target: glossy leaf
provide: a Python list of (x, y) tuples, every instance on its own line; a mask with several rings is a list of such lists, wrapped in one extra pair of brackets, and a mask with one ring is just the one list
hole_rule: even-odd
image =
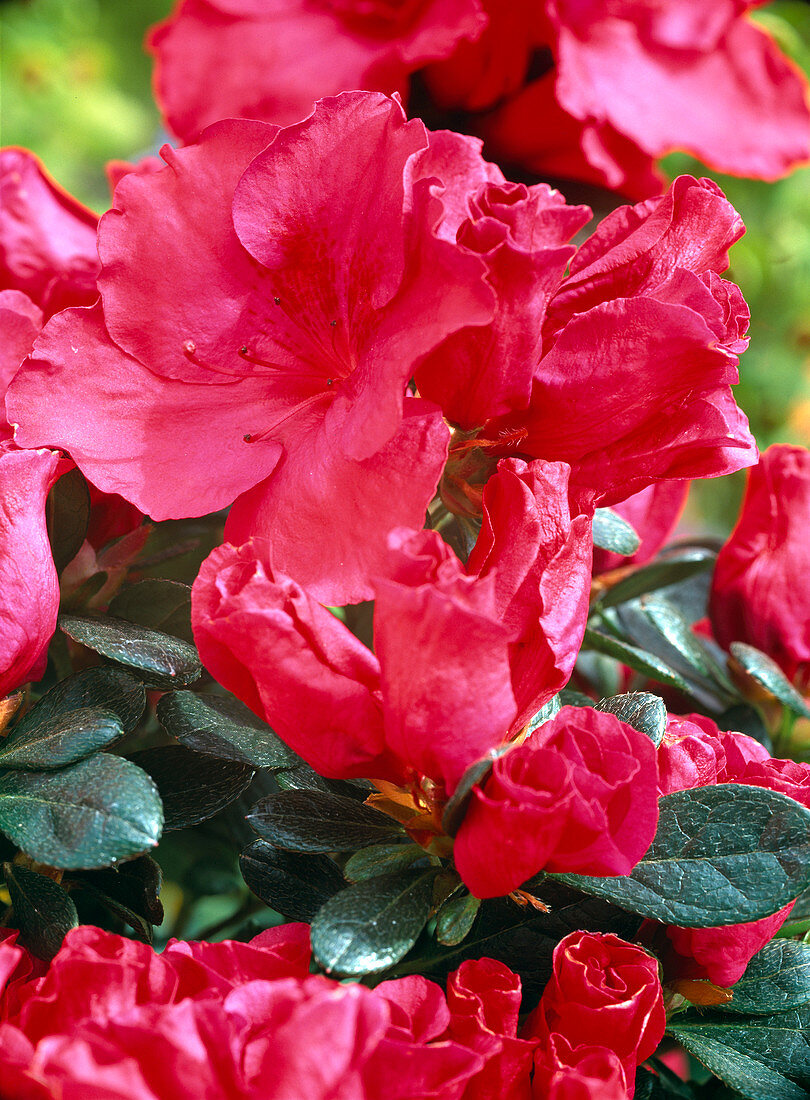
[(0, 741), (0, 767), (30, 770), (51, 770), (60, 768), (85, 758), (118, 740), (123, 734), (123, 726), (119, 717), (111, 711), (93, 707), (68, 711), (42, 725), (15, 730), (7, 739)]
[(662, 743), (667, 723), (667, 712), (665, 703), (659, 696), (646, 692), (634, 692), (600, 700), (593, 709), (612, 714), (621, 721), (649, 737), (657, 748)]
[(159, 687), (188, 685), (200, 677), (202, 667), (196, 649), (190, 644), (172, 636), (119, 619), (106, 616), (89, 616), (61, 615), (59, 621), (60, 627), (69, 637), (108, 658), (135, 670), (148, 683)]
[(127, 760), (105, 753), (100, 753), (56, 772), (0, 772), (0, 829), (20, 848), (35, 861), (57, 868), (76, 869), (105, 867), (143, 853), (157, 844), (163, 824), (163, 810), (157, 790), (152, 781), (143, 771)]
[(496, 759), (505, 752), (506, 748), (492, 750), (484, 757), (470, 765), (464, 773), (458, 783), (452, 796), (445, 805), (442, 816), (442, 828), (447, 835), (455, 837), (464, 819), (474, 786), (483, 786), (491, 770)]
[(696, 548), (668, 558), (662, 558), (651, 564), (642, 566), (605, 591), (598, 599), (598, 607), (603, 608), (611, 607), (679, 582), (702, 572), (707, 571), (712, 567), (717, 555), (706, 549)]
[(22, 718), (13, 731), (13, 736), (21, 735), (27, 730), (42, 726), (60, 717), (66, 712), (88, 707), (98, 707), (116, 713), (121, 721), (124, 733), (130, 733), (136, 728), (146, 707), (146, 692), (143, 684), (126, 671), (111, 667), (97, 667), (78, 672), (60, 681), (43, 696)]
[(148, 578), (127, 586), (117, 593), (110, 603), (108, 610), (109, 615), (179, 638), (193, 644), (193, 632), (191, 626), (191, 586), (171, 580)]
[(730, 646), (730, 652), (746, 673), (792, 711), (806, 718), (810, 718), (810, 709), (802, 696), (793, 686), (776, 663), (771, 658), (754, 647), (740, 642), (733, 642)]
[(641, 612), (659, 633), (698, 674), (712, 681), (733, 699), (739, 698), (739, 692), (720, 663), (716, 660), (708, 647), (700, 637), (693, 632), (689, 623), (675, 606), (663, 597), (659, 595), (643, 597), (639, 605)]
[(610, 508), (597, 508), (594, 513), (592, 530), (594, 546), (613, 553), (624, 556), (629, 556), (635, 553), (640, 547), (640, 539), (637, 533), (630, 523)]
[(164, 810), (164, 832), (193, 826), (213, 816), (232, 802), (247, 788), (253, 776), (253, 769), (244, 764), (196, 752), (183, 746), (164, 746), (135, 752), (129, 759), (151, 777), (161, 797)]
[(3, 865), (3, 873), (13, 908), (13, 922), (20, 932), (20, 941), (32, 954), (46, 961), (50, 961), (58, 951), (67, 932), (79, 924), (78, 914), (74, 903), (64, 887), (52, 879), (23, 866), (9, 863)]
[(250, 890), (266, 904), (289, 920), (311, 922), (317, 913), (328, 900), (345, 886), (345, 880), (335, 862), (324, 855), (309, 855), (281, 850), (262, 840), (256, 840), (242, 852), (239, 862), (243, 877)]
[(750, 961), (744, 975), (732, 988), (733, 999), (723, 1006), (723, 1012), (757, 1014), (762, 1013), (767, 1014), (784, 1011), (810, 1004), (810, 946), (787, 939), (774, 939), (763, 947)]
[(347, 976), (360, 976), (385, 970), (401, 959), (415, 943), (426, 923), (430, 912), (436, 868), (428, 871), (414, 870), (376, 877), (343, 890), (328, 901), (313, 920), (311, 932), (313, 955), (327, 972)]
[(267, 796), (255, 805), (248, 816), (248, 822), (260, 836), (279, 847), (294, 851), (309, 852), (347, 851), (405, 837), (402, 827), (391, 817), (352, 799), (329, 793), (312, 791), (288, 790)]
[(585, 631), (584, 646), (611, 657), (650, 678), (688, 693), (690, 689), (684, 678), (660, 658), (635, 646), (596, 629), (589, 628)]
[(347, 861), (344, 867), (344, 876), (348, 882), (358, 882), (380, 875), (406, 869), (416, 861), (426, 857), (426, 851), (418, 845), (400, 844), (382, 844), (364, 848), (354, 853)]
[(717, 1014), (676, 1016), (666, 1031), (727, 1084), (752, 1100), (805, 1100), (810, 1082), (810, 1055), (806, 1036), (810, 1022), (810, 1008), (805, 1007), (769, 1016), (739, 1017)]
[(604, 898), (625, 909), (664, 923), (693, 927), (716, 927), (756, 920), (773, 913), (801, 893), (810, 880), (810, 812), (794, 800), (770, 790), (738, 784), (725, 784), (675, 792), (660, 799), (659, 825), (651, 847), (629, 875), (603, 878), (574, 875), (553, 876), (577, 888)]
[(453, 946), (462, 942), (471, 930), (481, 904), (480, 900), (464, 890), (452, 896), (443, 904), (437, 915), (436, 930), (436, 937), (439, 942), (448, 946)]
[(157, 705), (157, 717), (168, 733), (188, 748), (258, 768), (277, 768), (293, 766), (301, 762), (299, 758), (274, 732), (240, 701), (230, 696), (223, 697), (210, 694), (196, 694), (190, 691), (175, 691), (162, 696)]

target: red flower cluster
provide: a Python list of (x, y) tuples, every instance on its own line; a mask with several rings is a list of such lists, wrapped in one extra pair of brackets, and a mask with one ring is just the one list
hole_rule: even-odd
[[(747, 17), (760, 0), (715, 0), (709, 12), (702, 0), (615, 0), (583, 3), (578, 0), (398, 0), (328, 0), (270, 3), (253, 0), (179, 0), (173, 16), (153, 30), (149, 43), (157, 59), (155, 86), (170, 128), (185, 141), (195, 140), (207, 124), (232, 114), (285, 125), (302, 119), (319, 98), (358, 87), (406, 95), (409, 75), (420, 69), (436, 105), (471, 112), (470, 126), (485, 136), (495, 156), (548, 176), (583, 178), (644, 198), (660, 189), (653, 159), (676, 148), (688, 150), (723, 171), (773, 180), (809, 156), (810, 122), (803, 81), (767, 34)], [(219, 74), (212, 88), (210, 72)]]
[[(309, 120), (281, 131), (260, 122), (228, 121), (211, 126), (197, 145), (165, 153), (166, 169), (123, 177), (99, 230), (101, 302), (87, 310), (66, 310), (46, 325), (27, 368), (12, 382), (7, 402), (19, 445), (65, 447), (94, 484), (123, 496), (157, 519), (202, 514), (233, 502), (225, 535), (236, 545), (255, 535), (270, 540), (274, 565), (323, 601), (344, 604), (372, 596), (373, 578), (390, 573), (387, 535), (396, 526), (419, 527), (444, 466), (450, 436), (441, 415), (466, 429), (454, 436), (444, 484), (480, 507), (480, 485), (502, 453), (569, 463), (576, 512), (619, 500), (662, 479), (713, 476), (750, 464), (756, 448), (731, 394), (748, 315), (738, 289), (718, 276), (743, 226), (716, 186), (684, 176), (663, 198), (611, 214), (576, 254), (565, 242), (586, 216), (546, 187), (509, 186), (469, 138), (426, 132), (421, 122), (406, 122), (397, 103), (370, 93), (355, 93), (322, 103)], [(406, 389), (415, 375), (420, 397)]]
[[(663, 1002), (654, 959), (616, 937), (574, 932), (555, 951), (553, 974), (538, 1008), (518, 1035), (521, 980), (501, 963), (485, 958), (464, 963), (448, 980), (447, 994), (421, 975), (383, 982), (374, 989), (309, 975), (308, 929), (294, 924), (264, 932), (249, 943), (171, 943), (160, 956), (144, 945), (89, 927), (72, 930), (45, 974), (8, 935), (0, 941), (0, 1062), (4, 1100), (44, 1100), (55, 1095), (74, 1100), (102, 1091), (106, 1100), (182, 1100), (203, 1095), (211, 1100), (333, 1100), (389, 1100), (438, 1097), (460, 1100), (522, 1100), (551, 1096), (560, 1099), (592, 1080), (607, 1081), (616, 1100), (632, 1097), (635, 1067), (653, 1052), (664, 1031)], [(607, 1019), (620, 1037), (617, 1055), (597, 1042)]]

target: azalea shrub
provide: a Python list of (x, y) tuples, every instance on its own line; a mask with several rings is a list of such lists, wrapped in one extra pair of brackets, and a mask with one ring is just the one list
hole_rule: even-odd
[[(563, 2), (182, 0), (149, 36), (158, 102), (174, 140), (138, 161), (110, 164), (111, 206), (100, 218), (63, 191), (30, 150), (0, 149), (0, 581), (0, 1091), (4, 1100), (172, 1100), (195, 1097), (295, 1100), (630, 1100), (810, 1097), (810, 701), (810, 601), (807, 597), (810, 451), (784, 442), (760, 452), (734, 391), (748, 343), (749, 309), (728, 265), (744, 223), (716, 181), (687, 173), (667, 182), (657, 160), (673, 147), (696, 153), (711, 167), (772, 181), (810, 157), (807, 83), (749, 12), (756, 3)], [(744, 472), (748, 481), (735, 530), (720, 539), (681, 519), (691, 482)], [(604, 216), (564, 195), (598, 183)]]

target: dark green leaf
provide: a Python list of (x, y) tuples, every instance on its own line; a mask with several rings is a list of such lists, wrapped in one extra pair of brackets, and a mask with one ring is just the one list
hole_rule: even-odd
[(439, 942), (448, 946), (454, 946), (462, 942), (471, 930), (481, 904), (480, 900), (465, 890), (449, 898), (442, 906), (437, 915), (436, 930), (436, 937)]
[(557, 697), (561, 706), (592, 707), (594, 704), (594, 700), (585, 694), (574, 689), (564, 688)]
[(610, 656), (644, 675), (661, 683), (689, 693), (690, 687), (682, 676), (657, 656), (602, 632), (591, 628), (585, 630), (584, 646)]
[(104, 616), (61, 615), (59, 621), (60, 627), (69, 637), (108, 658), (135, 670), (148, 683), (159, 687), (188, 685), (200, 677), (202, 667), (195, 648), (182, 640), (123, 620)]
[(104, 896), (115, 900), (154, 925), (162, 923), (164, 916), (163, 907), (159, 897), (162, 881), (161, 868), (151, 856), (143, 856), (114, 867), (93, 871), (81, 872), (73, 878), (84, 886), (90, 886)]
[(192, 644), (194, 640), (191, 625), (191, 586), (170, 580), (147, 578), (123, 588), (111, 601), (108, 610), (109, 615), (182, 639)]
[(630, 556), (638, 550), (640, 545), (640, 538), (630, 523), (610, 508), (596, 508), (593, 518), (593, 542), (595, 546), (607, 551), (624, 556)]
[(116, 713), (122, 722), (124, 733), (131, 733), (137, 726), (146, 707), (146, 692), (143, 684), (124, 670), (110, 667), (97, 667), (78, 672), (57, 683), (28, 711), (14, 729), (14, 736), (61, 718), (64, 712), (90, 707), (98, 707)]
[(311, 934), (314, 957), (327, 972), (347, 976), (360, 976), (384, 970), (400, 960), (412, 947), (426, 924), (430, 911), (436, 868), (428, 871), (415, 870), (377, 877), (342, 890), (326, 903), (313, 920)]
[(325, 855), (308, 855), (280, 850), (262, 840), (256, 840), (242, 852), (239, 863), (242, 874), (250, 890), (266, 904), (289, 920), (311, 922), (317, 913), (328, 900), (345, 886), (345, 881), (336, 864)]
[(64, 888), (52, 879), (23, 866), (7, 863), (2, 867), (13, 908), (14, 925), (19, 929), (21, 943), (38, 958), (50, 961), (58, 951), (67, 932), (80, 924), (75, 905)]
[(164, 832), (193, 826), (213, 816), (237, 798), (248, 786), (253, 776), (253, 769), (244, 764), (196, 752), (183, 746), (163, 746), (132, 753), (130, 760), (149, 775), (157, 786), (164, 808)]
[(90, 496), (87, 482), (77, 467), (59, 478), (48, 494), (46, 505), (46, 525), (56, 570), (59, 574), (75, 556), (86, 537), (90, 516)]
[(784, 939), (774, 939), (763, 947), (750, 961), (743, 977), (732, 987), (733, 999), (721, 1007), (724, 1012), (757, 1014), (762, 1013), (768, 1014), (785, 1011), (810, 1003), (810, 946)]
[(644, 597), (638, 606), (646, 618), (661, 635), (698, 674), (711, 680), (733, 699), (739, 698), (739, 692), (720, 663), (716, 659), (704, 641), (693, 632), (689, 623), (675, 606), (661, 595)]
[(629, 875), (604, 878), (570, 875), (555, 876), (577, 888), (607, 899), (629, 911), (669, 924), (691, 927), (717, 927), (757, 920), (773, 913), (801, 893), (810, 880), (810, 812), (791, 798), (766, 789), (738, 784), (726, 784), (676, 792), (661, 798), (658, 828), (650, 849)]
[(666, 1030), (717, 1076), (751, 1100), (800, 1100), (808, 1097), (807, 1087), (810, 1083), (810, 1047), (807, 1040), (807, 1033), (810, 1026), (810, 1008), (805, 1007), (769, 1016), (740, 1017), (718, 1014), (676, 1016)]
[(268, 796), (256, 804), (248, 816), (248, 821), (258, 834), (278, 847), (301, 852), (345, 851), (380, 843), (399, 837), (405, 839), (404, 830), (394, 819), (369, 806), (349, 798), (323, 792), (287, 790)]
[(659, 696), (645, 692), (634, 692), (600, 700), (593, 709), (612, 714), (621, 721), (649, 737), (656, 747), (660, 746), (666, 729), (667, 719), (667, 712), (665, 703)]
[(598, 607), (603, 608), (614, 606), (681, 581), (711, 568), (716, 558), (714, 553), (705, 549), (695, 548), (638, 568), (625, 578), (606, 590), (599, 598)]
[(154, 936), (152, 924), (141, 915), (118, 900), (103, 893), (90, 884), (82, 882), (74, 893), (82, 923), (99, 923), (98, 912), (99, 908), (111, 914), (130, 927), (135, 933), (135, 938), (149, 945), (153, 944)]
[(156, 844), (160, 836), (163, 820), (162, 806), (155, 786), (146, 774), (130, 762), (106, 753), (101, 753), (56, 772), (0, 772), (0, 829), (35, 861), (54, 867), (68, 869), (99, 868), (139, 855)]
[(157, 704), (157, 716), (167, 732), (188, 748), (259, 768), (278, 768), (298, 765), (300, 761), (296, 754), (274, 733), (272, 729), (237, 699), (209, 694), (196, 694), (190, 691), (178, 691), (164, 694)]
[(550, 906), (551, 912), (543, 915), (530, 907), (520, 907), (510, 900), (496, 899), (482, 903), (471, 931), (459, 944), (449, 948), (433, 943), (429, 952), (396, 967), (390, 977), (408, 973), (423, 973), (441, 982), (465, 960), (487, 956), (502, 962), (520, 975), (524, 994), (524, 1011), (534, 1007), (551, 974), (553, 952), (561, 938), (576, 930), (611, 932), (632, 942), (642, 920), (597, 898), (588, 896), (552, 880), (545, 880), (537, 890), (541, 899)]
[(406, 869), (417, 860), (426, 857), (425, 850), (417, 845), (399, 844), (388, 845), (382, 844), (364, 848), (354, 853), (344, 865), (344, 876), (350, 882), (359, 882), (376, 876)]
[(68, 711), (42, 725), (15, 730), (6, 740), (0, 740), (0, 767), (30, 770), (51, 770), (60, 768), (85, 758), (118, 740), (124, 734), (120, 717), (111, 711), (93, 707)]
[(740, 642), (732, 642), (729, 648), (731, 654), (742, 667), (746, 673), (792, 711), (806, 718), (810, 718), (810, 709), (801, 695), (793, 686), (776, 663), (771, 658), (754, 647)]

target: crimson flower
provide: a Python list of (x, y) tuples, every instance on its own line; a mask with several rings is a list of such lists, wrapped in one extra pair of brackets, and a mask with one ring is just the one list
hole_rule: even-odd
[(735, 529), (719, 553), (713, 577), (710, 604), (711, 625), (716, 638), (726, 649), (734, 641), (749, 643), (772, 657), (789, 677), (803, 687), (810, 683), (810, 598), (806, 582), (810, 559), (807, 536), (807, 518), (810, 513), (810, 450), (778, 444), (767, 449), (756, 466), (749, 471), (746, 492)]
[[(602, 1037), (621, 1062), (625, 1075), (628, 1098), (633, 1095), (636, 1068), (654, 1052), (664, 1034), (665, 1014), (657, 961), (639, 947), (628, 943), (613, 934), (572, 932), (557, 944), (553, 957), (553, 972), (538, 1005), (524, 1026), (524, 1035), (539, 1035), (551, 1052), (570, 1064), (572, 1054), (579, 1047), (594, 1048)], [(605, 1059), (596, 1071), (616, 1089), (615, 1078), (610, 1071), (610, 1059)], [(553, 1061), (544, 1073), (556, 1068)], [(553, 1041), (559, 1035), (565, 1042)]]
[(102, 219), (99, 234), (101, 303), (89, 310), (66, 310), (48, 325), (8, 398), (20, 445), (62, 446), (101, 490), (119, 493), (156, 519), (204, 514), (234, 502), (226, 534), (237, 543), (256, 533), (272, 539), (274, 562), (323, 599), (340, 604), (370, 597), (369, 576), (384, 567), (386, 534), (395, 524), (420, 525), (444, 463), (448, 433), (437, 408), (405, 392), (416, 361), (457, 328), (489, 318), (492, 294), (483, 282), (481, 261), (439, 240), (417, 252), (412, 235), (432, 204), (431, 182), (414, 174), (410, 159), (429, 144), (421, 122), (406, 122), (398, 104), (379, 95), (358, 93), (323, 102), (309, 120), (282, 131), (258, 122), (226, 121), (209, 128), (196, 146), (162, 152), (168, 163), (162, 171), (128, 174), (116, 187), (115, 208)]
[[(316, 100), (355, 88), (406, 94), (408, 75), (429, 61), (448, 55), (460, 40), (477, 36), (486, 23), (478, 0), (214, 0), (179, 0), (171, 17), (151, 30), (147, 44), (156, 58), (155, 92), (171, 130), (185, 142), (195, 140), (206, 126), (225, 117), (245, 117), (287, 125), (308, 116)], [(209, 80), (212, 70), (219, 74), (216, 83)]]
[(424, 359), (415, 373), (420, 394), (441, 404), (447, 418), (464, 429), (451, 443), (449, 472), (474, 470), (474, 457), (485, 472), (496, 455), (509, 453), (569, 463), (573, 493), (580, 506), (615, 503), (662, 480), (715, 476), (750, 465), (757, 453), (744, 416), (733, 401), (731, 386), (738, 380), (738, 355), (745, 349), (748, 310), (738, 288), (720, 277), (728, 264), (728, 249), (744, 232), (740, 218), (713, 182), (679, 177), (663, 197), (610, 213), (574, 255), (564, 241), (582, 221), (582, 208), (567, 207), (548, 188), (522, 188), (466, 176), (456, 181), (459, 196), (453, 204), (444, 196), (446, 226), (436, 232), (456, 232), (459, 249), (484, 259), (488, 279), (497, 291), (497, 307), (491, 325), (459, 331)]
[(541, 725), (523, 742), (495, 760), (490, 775), (481, 786), (474, 786), (472, 800), (455, 840), (454, 857), (457, 869), (474, 896), (485, 898), (508, 894), (541, 870), (600, 875), (627, 875), (647, 850), (654, 837), (658, 819), (655, 750), (650, 739), (612, 716), (589, 708), (564, 707), (554, 718)]
[(385, 575), (375, 580), (374, 654), (364, 647), (343, 624), (270, 561), (270, 547), (255, 540), (240, 548), (226, 545), (215, 550), (203, 565), (192, 592), (192, 621), (202, 660), (219, 681), (266, 719), (286, 742), (323, 774), (336, 777), (368, 775), (399, 782), (410, 768), (453, 789), (466, 767), (514, 734), (567, 681), (584, 631), (590, 578), (590, 524), (585, 516), (571, 518), (567, 497), (567, 470), (557, 464), (504, 461), (484, 493), (485, 523), (466, 569), (435, 532), (398, 529), (391, 533)]
[(44, 1100), (57, 1094), (71, 1100), (102, 1090), (108, 1100), (188, 1100), (203, 1095), (213, 1100), (263, 1100), (270, 1089), (275, 1100), (413, 1100), (484, 1100), (500, 1082), (512, 1091), (497, 1094), (513, 1100), (528, 1098), (531, 1061), (537, 1040), (516, 1038), (521, 981), (503, 965), (486, 958), (465, 964), (450, 978), (447, 997), (439, 986), (418, 975), (384, 982), (373, 990), (309, 974), (308, 927), (293, 923), (264, 932), (248, 943), (170, 943), (160, 956), (145, 945), (88, 926), (71, 930), (43, 977), (25, 963), (24, 953), (9, 938), (0, 943), (0, 1060), (4, 1100)]

